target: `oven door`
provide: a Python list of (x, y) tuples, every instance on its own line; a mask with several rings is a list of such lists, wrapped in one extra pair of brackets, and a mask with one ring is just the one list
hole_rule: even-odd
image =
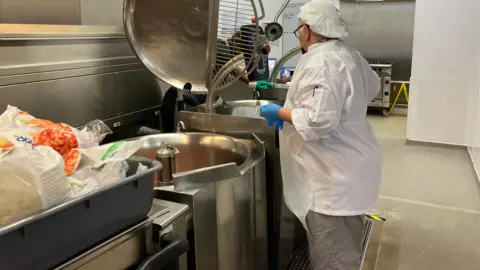
[(380, 73), (376, 73), (379, 77), (380, 81), (380, 88), (376, 97), (370, 102), (369, 107), (389, 108), (390, 104), (390, 77), (388, 74)]
[(170, 243), (154, 254), (146, 258), (136, 269), (139, 270), (151, 270), (162, 269), (166, 270), (175, 269), (182, 269), (180, 260), (183, 255), (189, 250), (189, 244), (187, 239), (171, 234), (162, 237), (162, 241), (166, 241)]
[(384, 96), (383, 86), (385, 82), (385, 76), (382, 74), (377, 73), (378, 77), (379, 75), (380, 81), (380, 87), (378, 91), (379, 91), (377, 95), (374, 100), (375, 101), (383, 101), (383, 94)]
[(186, 253), (189, 249), (189, 244), (186, 238), (186, 216), (188, 212), (188, 206), (154, 199), (154, 201), (151, 212), (146, 220), (119, 234), (100, 244), (61, 266), (54, 269), (59, 270), (111, 270), (134, 269), (144, 270), (151, 269), (178, 269), (182, 270), (187, 269), (186, 260)]

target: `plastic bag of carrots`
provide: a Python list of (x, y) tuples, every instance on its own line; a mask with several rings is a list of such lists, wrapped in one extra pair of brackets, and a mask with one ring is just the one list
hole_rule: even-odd
[[(8, 106), (6, 111), (0, 117), (0, 130), (20, 129), (28, 131), (33, 140), (33, 146), (46, 146), (50, 147), (59, 153), (64, 158), (65, 164), (65, 171), (66, 175), (71, 175), (75, 170), (78, 163), (78, 155), (76, 151), (71, 150), (89, 148), (98, 146), (105, 136), (112, 132), (101, 120), (95, 120), (87, 124), (80, 130), (63, 123), (55, 123), (49, 120), (38, 119), (26, 112), (22, 111), (17, 108), (12, 106)], [(0, 155), (7, 152), (10, 147), (7, 140), (0, 138)]]

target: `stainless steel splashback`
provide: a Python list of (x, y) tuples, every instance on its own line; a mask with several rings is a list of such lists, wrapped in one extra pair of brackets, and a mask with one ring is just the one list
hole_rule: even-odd
[(36, 0), (0, 0), (0, 23), (31, 24), (45, 24), (68, 25), (112, 25), (121, 26), (123, 22), (122, 18), (123, 0), (44, 0), (40, 1)]
[(373, 3), (361, 3), (341, 2), (341, 11), (349, 27), (349, 36), (346, 41), (360, 51), (365, 58), (387, 60), (400, 60), (411, 59), (412, 55), (414, 24), (415, 2), (411, 2)]
[(8, 104), (16, 106), (38, 117), (65, 122), (74, 126), (80, 126), (93, 119), (105, 120), (111, 128), (118, 128), (138, 121), (158, 119), (162, 97), (158, 81), (144, 67), (134, 55), (129, 46), (122, 27), (73, 26), (31, 25), (14, 25), (0, 24), (0, 102), (0, 111), (4, 110)]
[(378, 2), (342, 0), (341, 3), (341, 11), (349, 27), (349, 36), (345, 41), (359, 51), (364, 57), (370, 60), (380, 60), (394, 62), (392, 79), (397, 80), (409, 80), (411, 73), (411, 66), (413, 42), (415, 7), (415, 1), (383, 1)]

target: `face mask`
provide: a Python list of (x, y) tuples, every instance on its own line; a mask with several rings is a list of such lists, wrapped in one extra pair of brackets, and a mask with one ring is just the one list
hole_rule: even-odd
[(303, 48), (301, 48), (302, 54), (306, 54), (308, 52)]

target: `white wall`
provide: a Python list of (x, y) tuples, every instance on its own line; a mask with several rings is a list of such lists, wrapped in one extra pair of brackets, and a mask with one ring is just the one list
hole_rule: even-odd
[(471, 112), (475, 116), (471, 118), (471, 122), (469, 134), (470, 135), (469, 142), (469, 151), (472, 161), (474, 167), (480, 180), (480, 106), (477, 105), (480, 104), (480, 88), (477, 88), (477, 96), (474, 100), (473, 98), (471, 103), (476, 102), (475, 109), (472, 109)]
[[(467, 132), (467, 143), (469, 147), (469, 152), (478, 177), (480, 178), (480, 83), (476, 90), (470, 97), (469, 103)], [(477, 38), (477, 44), (480, 44), (480, 34)], [(478, 76), (480, 79), (480, 65), (479, 63), (478, 72)], [(477, 59), (480, 64), (480, 56)]]
[(470, 125), (477, 121), (478, 107), (478, 87), (480, 79), (479, 67), (480, 45), (479, 41), (480, 33), (477, 28), (480, 23), (480, 17), (477, 12), (480, 8), (480, 1), (470, 0), (417, 0), (416, 7), (412, 73), (408, 117), (407, 136), (409, 140), (462, 145), (467, 145), (471, 139), (473, 130)]

